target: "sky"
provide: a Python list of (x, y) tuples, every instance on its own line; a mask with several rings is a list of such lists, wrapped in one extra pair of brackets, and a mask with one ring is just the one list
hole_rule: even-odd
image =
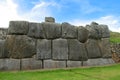
[(9, 21), (20, 20), (22, 20), (32, 22), (44, 22), (44, 18), (47, 17), (54, 17), (57, 23), (67, 22), (73, 25), (80, 26), (84, 26), (87, 24), (89, 24), (94, 21), (100, 24), (104, 24), (108, 25), (108, 26), (111, 31), (120, 32), (120, 0), (0, 0), (0, 27), (4, 28), (8, 28), (9, 24)]

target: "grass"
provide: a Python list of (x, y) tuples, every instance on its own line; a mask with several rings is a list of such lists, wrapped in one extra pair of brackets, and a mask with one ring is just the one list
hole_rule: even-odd
[(41, 70), (37, 71), (22, 71), (6, 72), (0, 72), (0, 80), (120, 80), (120, 64), (116, 64), (118, 65), (107, 66), (101, 67), (97, 67), (83, 68), (67, 69), (50, 70), (46, 70), (42, 71)]
[(113, 43), (120, 43), (120, 33), (116, 32), (110, 32), (110, 42)]

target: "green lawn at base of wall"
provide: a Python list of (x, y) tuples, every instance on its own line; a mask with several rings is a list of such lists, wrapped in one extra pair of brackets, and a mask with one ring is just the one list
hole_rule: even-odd
[(120, 64), (116, 64), (118, 65), (106, 66), (102, 67), (98, 67), (82, 68), (66, 69), (66, 70), (64, 69), (52, 70), (48, 70), (40, 71), (42, 70), (34, 71), (20, 71), (4, 72), (0, 72), (0, 80), (120, 80)]
[(116, 32), (110, 32), (110, 42), (113, 43), (120, 43), (120, 33)]

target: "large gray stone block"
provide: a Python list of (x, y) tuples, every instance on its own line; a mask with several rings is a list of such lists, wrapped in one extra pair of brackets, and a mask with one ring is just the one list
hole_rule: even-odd
[(88, 57), (91, 58), (101, 58), (102, 56), (99, 46), (99, 42), (98, 44), (99, 40), (89, 39), (86, 44), (87, 51), (88, 53)]
[(99, 25), (100, 28), (101, 26), (102, 32), (102, 38), (109, 38), (110, 36), (110, 31), (107, 25)]
[(5, 46), (4, 48), (5, 40), (0, 40), (0, 58), (4, 58), (5, 57), (4, 50)]
[(77, 27), (74, 26), (69, 24), (69, 23), (64, 22), (63, 24), (62, 22), (62, 38), (67, 38), (67, 39), (71, 38), (76, 39), (77, 37)]
[(97, 58), (95, 59), (88, 59), (88, 61), (84, 61), (83, 64), (83, 66), (98, 66), (103, 65), (114, 64), (114, 61), (111, 59), (105, 59), (101, 58)]
[(38, 39), (37, 42), (37, 48), (36, 46), (37, 50), (37, 59), (51, 59), (51, 54), (52, 56), (51, 52), (52, 48), (51, 47), (52, 43), (51, 45), (51, 40), (43, 39)]
[(45, 38), (45, 33), (43, 27), (41, 23), (29, 23), (29, 30), (27, 35), (30, 37), (37, 38)]
[(55, 23), (55, 19), (52, 17), (45, 17), (45, 22), (51, 22)]
[(85, 46), (82, 42), (81, 44), (77, 39), (68, 39), (69, 55), (69, 60), (74, 60), (83, 61), (88, 59), (87, 54), (87, 50), (86, 52)]
[(53, 40), (52, 44), (53, 42), (52, 48), (53, 46), (52, 51), (52, 59), (61, 60), (67, 60), (68, 58), (68, 44), (66, 39), (57, 39)]
[(33, 56), (36, 52), (35, 47), (36, 40), (26, 36), (27, 35), (21, 35), (23, 36), (19, 35), (8, 35), (5, 43), (5, 53), (9, 55), (10, 57), (15, 58), (27, 58), (28, 56), (28, 58)]
[(102, 38), (100, 42), (99, 40), (99, 44), (102, 55), (103, 58), (107, 58), (112, 57), (111, 49), (110, 45), (110, 41), (109, 38)]
[(66, 68), (66, 61), (60, 61), (48, 60), (44, 60), (44, 69), (48, 69), (57, 68)]
[(89, 32), (89, 38), (94, 39), (101, 39), (102, 35), (102, 28), (98, 26), (100, 25), (96, 24), (98, 23), (92, 22), (91, 25), (87, 25), (86, 28)]
[(5, 40), (6, 38), (7, 33), (7, 29), (3, 28), (0, 28), (0, 40)]
[(21, 69), (24, 70), (29, 70), (38, 69), (42, 69), (42, 61), (41, 60), (37, 60), (33, 58), (27, 58), (25, 59), (21, 59)]
[(8, 34), (24, 34), (24, 35), (28, 33), (29, 22), (25, 21), (10, 21), (8, 30)]
[(4, 71), (7, 70), (5, 71), (10, 70), (20, 70), (20, 60), (18, 59), (0, 59), (0, 70), (2, 71)]
[(115, 61), (111, 58), (107, 58), (110, 65), (111, 64), (115, 64)]
[(85, 27), (79, 26), (78, 29), (78, 40), (83, 43), (84, 43), (88, 40), (89, 32)]
[(67, 67), (81, 67), (81, 61), (67, 61)]
[(50, 39), (54, 39), (62, 37), (61, 36), (61, 24), (55, 23), (46, 22), (42, 23), (42, 24), (45, 37), (44, 38)]

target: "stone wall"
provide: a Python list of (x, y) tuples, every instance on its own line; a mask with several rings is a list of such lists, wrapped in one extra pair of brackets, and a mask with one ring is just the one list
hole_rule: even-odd
[(113, 59), (115, 63), (120, 63), (120, 43), (112, 43), (111, 46), (112, 58)]
[[(93, 66), (109, 64), (113, 64), (114, 62), (111, 58), (111, 52), (109, 40), (110, 35), (109, 30), (107, 25), (103, 25), (93, 22), (89, 25), (84, 26), (86, 27), (80, 26), (75, 26), (70, 24), (66, 22), (61, 23), (63, 24), (55, 23), (55, 19), (51, 17), (45, 17), (45, 22), (39, 23), (23, 21), (10, 21), (8, 30), (6, 31), (4, 35), (0, 37), (5, 36), (5, 38), (0, 38), (0, 70), (18, 70), (37, 69), (57, 68), (75, 67), (86, 66)], [(1, 36), (1, 32), (0, 30), (0, 34)]]

